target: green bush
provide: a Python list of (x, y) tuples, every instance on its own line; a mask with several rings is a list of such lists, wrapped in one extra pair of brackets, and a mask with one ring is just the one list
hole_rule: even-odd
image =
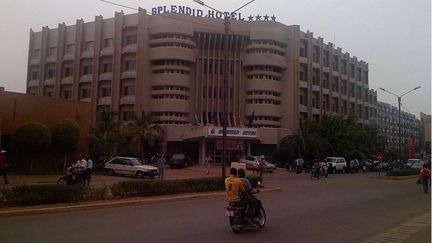
[(40, 153), (42, 150), (47, 148), (50, 143), (51, 139), (50, 134), (48, 127), (41, 123), (37, 122), (27, 122), (18, 128), (15, 133), (15, 142), (17, 147), (19, 151), (30, 155), (34, 155)]
[[(146, 180), (124, 181), (116, 183), (111, 186), (111, 192), (114, 197), (122, 197), (122, 198), (130, 196), (152, 196), (173, 194), (198, 192), (225, 190), (224, 182), (224, 178), (217, 178), (207, 178), (191, 179), (169, 180), (165, 181), (153, 180)], [(261, 179), (260, 177), (248, 177), (248, 178), (253, 186), (256, 187)]]
[(419, 174), (419, 170), (415, 169), (407, 169), (405, 170), (397, 170), (387, 171), (387, 176), (404, 176), (417, 175)]
[(47, 185), (30, 185), (14, 186), (11, 190), (7, 190), (3, 191), (3, 199), (7, 204), (14, 205), (38, 205), (43, 204), (62, 203), (66, 203), (77, 202), (81, 200), (83, 196), (85, 191), (84, 187), (78, 186), (80, 185), (69, 186), (53, 184)]

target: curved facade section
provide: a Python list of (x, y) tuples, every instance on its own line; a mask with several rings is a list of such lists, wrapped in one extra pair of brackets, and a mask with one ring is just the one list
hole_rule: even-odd
[[(167, 98), (167, 95), (165, 98), (159, 99), (153, 98), (152, 101), (152, 111), (157, 112), (177, 112), (188, 113), (189, 111), (189, 104), (188, 100), (177, 99), (171, 98)], [(163, 121), (162, 118), (161, 121)]]
[(193, 39), (193, 29), (191, 24), (180, 25), (171, 21), (164, 21), (150, 27), (150, 41), (149, 58), (152, 63), (152, 70), (153, 74), (151, 95), (152, 97), (152, 109), (160, 115), (160, 124), (184, 124), (188, 122), (189, 113), (190, 87), (190, 76), (191, 68), (196, 62), (196, 55), (195, 51), (196, 45)]
[(259, 52), (251, 51), (246, 54), (245, 53), (243, 64), (245, 66), (263, 65), (274, 66), (284, 69), (287, 65), (286, 58), (283, 56), (270, 52), (259, 50)]
[(153, 76), (152, 83), (153, 87), (158, 86), (170, 86), (174, 85), (182, 87), (186, 87), (189, 88), (190, 86), (190, 79), (189, 75), (187, 75), (176, 73), (161, 73), (157, 74), (153, 74)]
[(164, 46), (160, 47), (154, 47), (149, 50), (149, 56), (150, 60), (157, 60), (174, 59), (187, 61), (191, 62), (195, 62), (195, 53), (193, 49), (181, 47), (171, 46)]
[(266, 104), (252, 104), (247, 104), (245, 114), (250, 114), (254, 113), (255, 116), (260, 116), (275, 117), (279, 118), (282, 117), (281, 114), (281, 107), (280, 105)]
[(162, 17), (157, 17), (159, 18), (155, 18), (155, 20), (150, 23), (149, 31), (151, 35), (164, 34), (168, 33), (173, 34), (182, 34), (192, 36), (193, 34), (193, 24), (189, 23), (181, 22), (181, 25), (179, 22), (175, 21), (167, 20)]
[(252, 77), (248, 77), (248, 81), (246, 84), (246, 92), (250, 91), (261, 90), (265, 90), (269, 91), (280, 92), (282, 89), (282, 84), (280, 81), (276, 81), (269, 79), (255, 79)]

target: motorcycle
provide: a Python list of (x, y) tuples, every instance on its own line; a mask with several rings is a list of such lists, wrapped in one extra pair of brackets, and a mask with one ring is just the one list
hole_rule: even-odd
[(246, 212), (246, 206), (240, 206), (230, 203), (227, 207), (226, 205), (226, 210), (225, 214), (229, 219), (230, 226), (232, 231), (235, 233), (241, 233), (242, 230), (247, 228), (254, 229), (258, 228), (262, 228), (265, 226), (266, 220), (266, 213), (264, 208), (261, 203), (261, 209), (260, 207), (259, 211), (256, 216), (259, 220), (255, 222), (250, 221), (252, 220), (247, 219)]
[[(91, 175), (81, 170), (75, 166), (71, 165), (69, 165), (66, 170), (65, 174), (57, 180), (57, 184), (66, 185), (81, 184), (85, 184), (89, 185), (91, 180)], [(81, 174), (81, 175), (78, 174), (82, 173)]]

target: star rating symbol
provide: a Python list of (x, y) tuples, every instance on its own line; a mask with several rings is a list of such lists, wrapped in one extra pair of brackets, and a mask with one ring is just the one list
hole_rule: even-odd
[(271, 17), (272, 21), (276, 21), (276, 17), (274, 15)]
[(261, 19), (261, 16), (259, 14), (256, 16), (255, 17), (257, 21)]
[(269, 19), (271, 17), (266, 14), (267, 15), (263, 16), (265, 21), (268, 21)]
[(249, 21), (253, 21), (253, 17), (254, 18), (251, 14), (248, 18)]

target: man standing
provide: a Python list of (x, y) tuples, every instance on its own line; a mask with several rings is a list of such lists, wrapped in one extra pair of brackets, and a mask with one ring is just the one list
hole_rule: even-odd
[(9, 184), (7, 178), (6, 170), (8, 165), (7, 164), (5, 160), (6, 159), (4, 155), (6, 152), (5, 150), (1, 150), (0, 153), (0, 174), (3, 175), (4, 182), (5, 184)]
[(87, 167), (85, 173), (86, 176), (88, 180), (88, 182), (90, 182), (92, 170), (93, 168), (93, 162), (89, 156), (90, 155), (86, 155), (85, 159), (87, 162)]
[(164, 157), (166, 156), (163, 154), (161, 154), (161, 156), (158, 161), (158, 165), (159, 177), (160, 180), (164, 180), (164, 170), (166, 161)]

